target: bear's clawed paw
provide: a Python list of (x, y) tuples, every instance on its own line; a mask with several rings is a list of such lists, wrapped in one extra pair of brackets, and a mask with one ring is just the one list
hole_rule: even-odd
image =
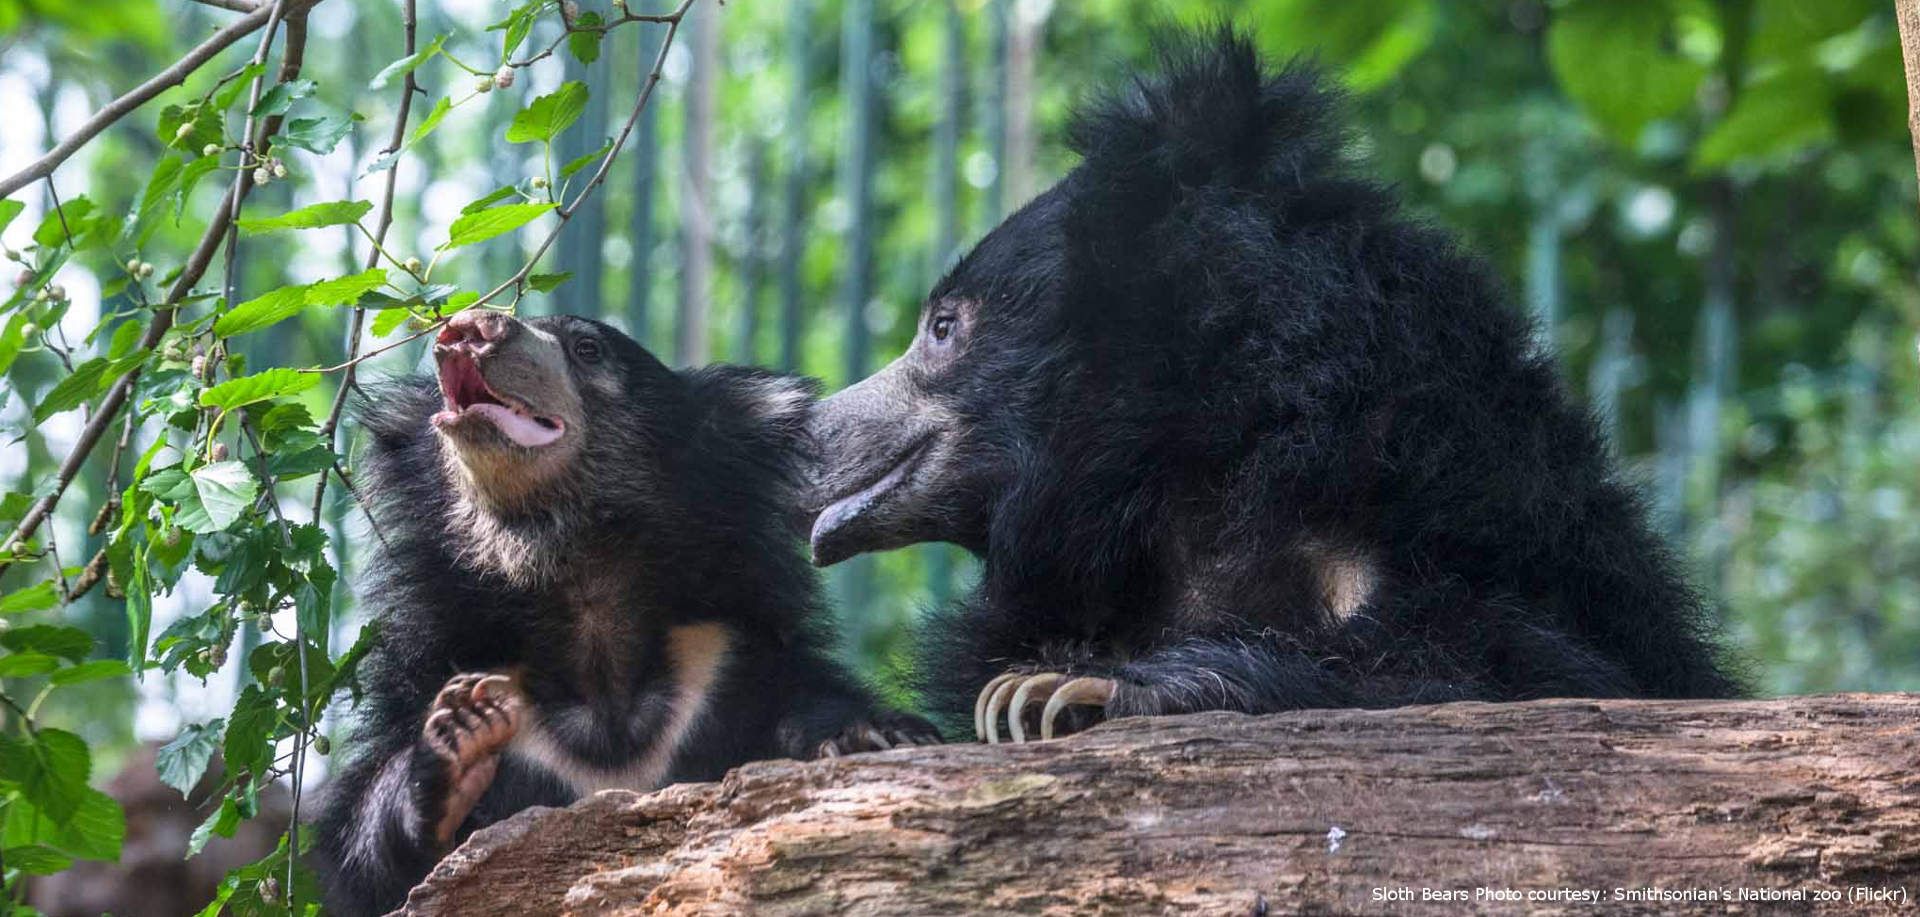
[(817, 759), (910, 746), (941, 744), (942, 740), (934, 726), (919, 717), (904, 713), (889, 711), (855, 721), (835, 736), (820, 743), (814, 752)]
[(490, 786), (498, 769), (499, 754), (518, 732), (527, 703), (510, 676), (485, 672), (461, 674), (449, 680), (432, 702), (422, 730), (421, 741), (445, 777), (438, 785), (446, 788), (433, 827), (435, 837), (442, 845), (450, 842), (461, 823)]
[[(1077, 677), (1051, 672), (1029, 673), (1014, 672), (995, 677), (983, 688), (976, 701), (975, 724), (977, 738), (990, 743), (1000, 743), (1000, 724), (1003, 713), (1011, 742), (1020, 743), (1028, 741), (1025, 720), (1030, 706), (1041, 705), (1037, 721), (1041, 740), (1052, 740), (1062, 711), (1069, 707), (1104, 707), (1111, 701), (1118, 686), (1114, 680), (1094, 677)], [(1064, 730), (1071, 732), (1097, 721), (1097, 714), (1078, 727)]]

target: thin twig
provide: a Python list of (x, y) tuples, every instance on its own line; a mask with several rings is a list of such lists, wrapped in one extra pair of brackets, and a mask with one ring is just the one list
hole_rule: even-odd
[(251, 13), (258, 9), (263, 5), (249, 0), (194, 0), (194, 2), (209, 6), (236, 12)]
[[(364, 306), (355, 304), (351, 317), (344, 374), (319, 434), (328, 440), (329, 449), (335, 446), (334, 437), (348, 397), (355, 386), (366, 311)], [(367, 266), (371, 269), (378, 266), (387, 234), (394, 221), (394, 203), (399, 166), (398, 161), (387, 172), (381, 206), (381, 215), (369, 239), (371, 245)], [(405, 76), (395, 122), (388, 146), (382, 151), (382, 155), (396, 153), (404, 143), (413, 97), (418, 90), (415, 74), (410, 70)], [(416, 52), (417, 32), (416, 0), (405, 0), (403, 8), (404, 57), (410, 57)], [(316, 485), (312, 507), (315, 524), (320, 522), (328, 477), (323, 473)]]
[(8, 196), (36, 180), (45, 177), (103, 130), (166, 90), (183, 83), (185, 79), (217, 54), (265, 24), (271, 14), (267, 7), (259, 7), (217, 32), (174, 64), (101, 109), (46, 154), (22, 170), (0, 181), (0, 197)]
[(645, 21), (666, 23), (667, 30), (648, 76), (629, 117), (595, 172), (573, 201), (555, 211), (558, 221), (522, 267), (509, 278), (479, 298), (473, 305), (480, 306), (488, 303), (507, 289), (523, 282), (554, 242), (575, 212), (604, 180), (636, 125), (662, 75), (669, 50), (685, 15), (698, 0), (683, 0), (673, 12), (651, 17), (642, 17)]

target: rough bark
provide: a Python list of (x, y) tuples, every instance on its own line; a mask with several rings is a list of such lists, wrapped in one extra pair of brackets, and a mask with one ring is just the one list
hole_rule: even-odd
[[(411, 894), (408, 913), (448, 915), (702, 913), (810, 914), (1439, 912), (1423, 889), (1463, 889), (1468, 899), (1446, 910), (1591, 913), (1596, 907), (1563, 901), (1489, 900), (1474, 889), (1538, 894), (1577, 888), (1599, 892), (1607, 913), (1875, 911), (1909, 910), (1920, 887), (1920, 695), (1849, 695), (1743, 702), (1544, 701), (1512, 705), (1457, 704), (1386, 711), (1312, 711), (1262, 717), (1222, 714), (1117, 721), (1059, 742), (1019, 746), (952, 745), (809, 763), (778, 761), (743, 766), (718, 783), (675, 786), (647, 795), (611, 790), (564, 810), (535, 809), (475, 835)], [(1615, 901), (1615, 889), (1714, 890), (1736, 901)], [(1784, 904), (1737, 900), (1740, 890), (1780, 890), (1803, 899)], [(1861, 907), (1858, 886), (1900, 896)], [(1412, 902), (1383, 901), (1379, 890), (1407, 890)]]
[(1917, 171), (1920, 171), (1920, 0), (1895, 0), (1895, 8), (1909, 98), (1909, 119), (1910, 133), (1913, 138)]

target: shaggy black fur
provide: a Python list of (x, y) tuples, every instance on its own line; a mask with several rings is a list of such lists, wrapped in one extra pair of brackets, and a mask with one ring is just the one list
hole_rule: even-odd
[[(979, 589), (930, 621), (921, 662), (930, 709), (964, 722), (983, 684), (1005, 670), (1049, 670), (1116, 678), (1109, 715), (1588, 696), (1703, 697), (1737, 694), (1739, 684), (1719, 666), (1709, 612), (1688, 588), (1584, 409), (1571, 397), (1486, 268), (1442, 233), (1401, 217), (1388, 190), (1345, 171), (1336, 95), (1309, 66), (1264, 71), (1250, 42), (1224, 31), (1166, 49), (1162, 72), (1081, 111), (1071, 135), (1084, 163), (990, 234), (932, 292), (891, 402), (944, 412), (968, 473), (913, 539), (956, 541), (985, 555)], [(835, 397), (822, 408), (821, 435), (851, 437), (884, 418), (836, 413)], [(945, 358), (929, 330), (943, 316), (951, 322)]]
[[(422, 742), (423, 719), (441, 686), (459, 672), (513, 670), (557, 751), (523, 755), (514, 744), (499, 760), (499, 773), (454, 840), (530, 805), (566, 805), (582, 790), (559, 769), (616, 774), (653, 753), (679, 699), (670, 630), (717, 623), (729, 639), (720, 673), (654, 783), (713, 779), (741, 762), (774, 757), (811, 757), (836, 736), (870, 725), (913, 732), (918, 720), (878, 710), (871, 695), (826, 655), (815, 578), (797, 549), (792, 484), (805, 456), (803, 422), (814, 391), (811, 382), (738, 367), (673, 372), (616, 329), (584, 319), (556, 317), (529, 322), (569, 349), (588, 336), (606, 353), (593, 370), (570, 364), (583, 400), (584, 444), (556, 485), (523, 510), (494, 520), (530, 545), (529, 566), (548, 570), (529, 583), (507, 575), (471, 544), (481, 534), (462, 504), (473, 496), (454, 479), (446, 437), (429, 426), (444, 398), (431, 377), (405, 378), (375, 389), (357, 412), (369, 438), (361, 482), (383, 545), (360, 592), (382, 629), (380, 644), (363, 663), (359, 724), (319, 820), (318, 859), (330, 890), (329, 913), (368, 914), (389, 911), (446, 850), (425, 833), (448, 789), (442, 768)], [(387, 767), (404, 770), (404, 780), (381, 774)]]

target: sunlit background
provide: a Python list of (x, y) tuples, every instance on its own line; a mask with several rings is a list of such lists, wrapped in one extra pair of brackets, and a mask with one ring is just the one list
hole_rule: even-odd
[[(677, 366), (725, 359), (797, 370), (837, 388), (890, 360), (910, 338), (918, 298), (963, 247), (1073, 164), (1062, 131), (1075, 99), (1150, 59), (1151, 41), (1176, 23), (1243, 23), (1274, 56), (1311, 51), (1353, 90), (1353, 158), (1400, 188), (1414, 214), (1452, 228), (1488, 259), (1563, 358), (1565, 384), (1592, 404), (1670, 536), (1682, 546), (1765, 692), (1920, 689), (1920, 404), (1916, 404), (1916, 188), (1892, 5), (1854, 0), (1308, 3), (1152, 3), (1123, 0), (735, 0), (699, 9), (667, 58), (663, 84), (601, 195), (569, 225), (544, 268), (574, 277), (524, 310), (590, 313), (625, 328)], [(235, 15), (181, 0), (72, 4), (0, 0), (0, 174), (19, 170), (91, 113)], [(400, 167), (395, 254), (430, 256), (464, 203), (543, 168), (497, 138), (524, 100), (574, 78), (593, 89), (586, 115), (563, 137), (566, 158), (596, 150), (626, 116), (663, 29), (630, 25), (589, 65), (556, 54), (510, 89), (458, 109)], [(393, 120), (394, 93), (368, 91), (370, 77), (402, 54), (397, 2), (327, 0), (314, 9), (307, 69), (322, 102), (367, 119), (331, 156), (292, 155), (289, 177), (255, 193), (265, 213), (316, 201), (376, 197), (381, 175), (361, 177)], [(975, 569), (956, 549), (928, 545), (844, 564), (827, 575), (852, 660), (882, 683), (896, 683), (908, 626), (920, 610), (965, 588)], [(86, 735), (102, 758), (226, 711), (241, 677), (234, 662), (208, 682), (150, 672), (134, 689), (111, 681), (55, 698), (45, 716)], [(63, 374), (50, 354), (18, 359), (0, 390), (0, 485), (29, 493), (48, 477), (81, 423), (74, 411), (33, 426), (30, 405)], [(57, 171), (58, 193), (124, 209), (161, 151), (153, 127), (163, 96)], [(241, 294), (360, 269), (365, 242), (346, 229), (244, 239)], [(259, 365), (325, 365), (345, 352), (343, 313), (320, 309), (245, 339)], [(483, 30), (509, 7), (493, 0), (422, 0), (422, 29), (464, 60), (493, 61), (499, 39)], [(76, 483), (54, 529), (68, 555), (85, 556), (104, 471)], [(520, 244), (491, 244), (447, 265), (465, 288), (487, 289), (521, 264)], [(77, 343), (97, 322), (104, 279), (80, 263), (59, 275), (75, 302), (61, 329)], [(126, 614), (98, 592), (63, 613), (98, 636), (102, 655), (125, 655)], [(350, 498), (336, 491), (327, 508), (350, 575), (371, 537)], [(191, 214), (144, 250), (161, 267), (184, 256), (205, 223)], [(155, 624), (207, 603), (208, 584), (193, 577), (157, 608)], [(3, 240), (18, 249), (48, 204), (39, 184)], [(473, 77), (438, 60), (418, 73), (437, 96)], [(380, 358), (378, 372), (406, 372), (422, 356), (419, 344)], [(203, 214), (219, 192), (203, 188), (187, 207)], [(349, 612), (333, 645), (344, 646), (359, 623)], [(207, 73), (237, 68), (245, 41)]]

